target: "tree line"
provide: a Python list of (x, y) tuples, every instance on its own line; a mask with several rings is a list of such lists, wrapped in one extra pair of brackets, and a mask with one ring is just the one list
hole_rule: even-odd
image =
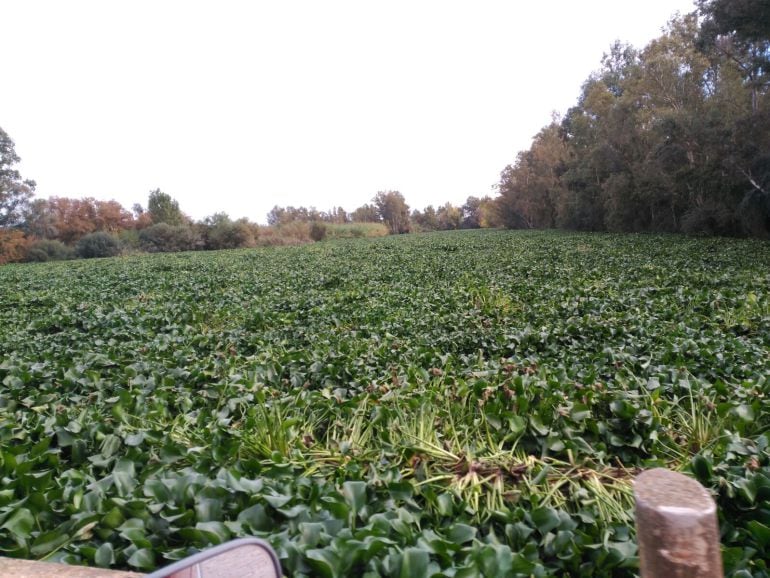
[(196, 222), (184, 213), (175, 199), (159, 189), (150, 191), (146, 207), (136, 203), (129, 211), (115, 200), (104, 201), (93, 198), (51, 197), (47, 199), (34, 199), (36, 182), (22, 178), (15, 166), (20, 161), (11, 137), (0, 127), (0, 263), (20, 261), (42, 261), (111, 256), (132, 251), (167, 252), (240, 248), (261, 245), (284, 245), (324, 240), (330, 227), (337, 237), (351, 237), (497, 225), (493, 199), (471, 197), (459, 208), (448, 203), (436, 209), (431, 206), (410, 212), (403, 195), (397, 191), (381, 191), (369, 202), (349, 213), (340, 206), (321, 212), (313, 207), (274, 207), (267, 215), (268, 227), (263, 227), (244, 218), (233, 220), (225, 213), (217, 213)]
[[(584, 82), (577, 103), (562, 117), (556, 117), (535, 136), (531, 146), (502, 171), (495, 198), (470, 196), (462, 206), (447, 204), (411, 210), (399, 191), (383, 191), (350, 213), (338, 206), (326, 211), (303, 207), (275, 207), (267, 214), (268, 228), (219, 212), (196, 223), (182, 212), (177, 201), (158, 189), (150, 192), (146, 208), (137, 204), (128, 210), (115, 201), (58, 197), (34, 199), (35, 181), (22, 178), (15, 166), (20, 161), (10, 136), (0, 128), (0, 262), (109, 255), (124, 250), (171, 251), (248, 247), (260, 244), (282, 244), (324, 239), (329, 228), (375, 222), (392, 234), (479, 227), (542, 228), (637, 232), (644, 231), (681, 232), (692, 234), (770, 236), (770, 0), (699, 0), (696, 12), (671, 19), (663, 34), (640, 50), (617, 41), (601, 61), (601, 68)], [(359, 227), (353, 236), (368, 234)]]
[[(230, 248), (255, 246), (261, 231), (259, 226), (245, 219), (232, 220), (226, 213), (217, 213), (197, 222), (182, 212), (177, 201), (159, 189), (150, 191), (146, 209), (137, 203), (129, 211), (115, 200), (105, 201), (89, 198), (52, 197), (47, 199), (34, 199), (36, 182), (22, 179), (14, 165), (19, 162), (13, 142), (5, 131), (0, 127), (0, 263), (19, 261), (42, 261), (111, 256), (127, 251), (158, 252)], [(267, 234), (267, 241), (275, 240), (274, 236)]]
[(664, 231), (696, 234), (770, 237), (770, 0), (700, 0), (697, 12), (672, 19), (661, 36), (641, 50), (616, 42), (603, 59), (601, 69), (586, 80), (577, 103), (561, 118), (554, 118), (500, 175), (498, 204), (499, 216), (505, 226), (513, 228), (559, 228), (605, 231)]
[(481, 197), (469, 196), (463, 205), (457, 206), (447, 203), (437, 208), (430, 204), (422, 210), (417, 209), (411, 210), (404, 197), (399, 191), (380, 191), (371, 201), (348, 213), (341, 207), (337, 207), (328, 212), (322, 212), (313, 207), (284, 207), (276, 206), (268, 213), (267, 220), (270, 225), (284, 225), (296, 222), (343, 224), (348, 223), (382, 223), (386, 225), (390, 234), (401, 234), (411, 232), (423, 232), (469, 228), (495, 227), (500, 225), (494, 200), (488, 196)]
[(34, 199), (36, 182), (22, 178), (15, 166), (20, 161), (11, 137), (0, 127), (0, 264), (19, 261), (42, 261), (111, 256), (127, 252), (168, 252), (241, 248), (262, 245), (284, 245), (324, 240), (330, 228), (336, 237), (374, 236), (387, 233), (398, 234), (411, 232), (499, 226), (494, 200), (489, 197), (469, 197), (461, 207), (447, 203), (437, 208), (429, 206), (422, 210), (410, 210), (403, 195), (397, 191), (380, 191), (373, 199), (349, 213), (340, 206), (322, 212), (313, 207), (274, 207), (267, 215), (268, 227), (263, 227), (244, 218), (234, 220), (221, 211), (196, 222), (183, 212), (177, 200), (159, 189), (150, 191), (146, 207), (136, 203), (128, 210), (115, 200), (105, 201), (89, 198), (51, 197), (47, 199)]

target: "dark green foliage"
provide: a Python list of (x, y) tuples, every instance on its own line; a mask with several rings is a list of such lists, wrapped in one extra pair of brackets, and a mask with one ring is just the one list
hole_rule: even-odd
[(687, 234), (709, 236), (720, 235), (729, 235), (735, 232), (738, 226), (738, 221), (735, 210), (718, 202), (713, 202), (692, 208), (682, 216), (681, 223), (681, 231)]
[(190, 227), (186, 225), (180, 225), (174, 226), (163, 222), (151, 226), (141, 230), (139, 234), (139, 243), (143, 250), (150, 252), (170, 252), (189, 251), (198, 248), (200, 244), (200, 239), (194, 230)]
[(206, 249), (218, 250), (219, 249), (231, 249), (247, 247), (253, 247), (255, 243), (255, 235), (256, 227), (243, 220), (233, 222), (225, 213), (220, 213), (205, 220), (202, 224), (203, 234), (205, 241)]
[(86, 235), (79, 240), (75, 248), (76, 255), (81, 258), (91, 258), (112, 257), (120, 254), (120, 243), (116, 237), (106, 232), (98, 232)]
[(706, 18), (706, 27), (714, 33), (723, 35), (734, 33), (744, 41), (753, 42), (770, 41), (770, 1), (766, 0), (698, 0), (698, 4), (702, 13)]
[(539, 576), (631, 577), (638, 574), (630, 483), (638, 469), (662, 465), (696, 476), (718, 499), (727, 576), (767, 578), (770, 477), (770, 246), (766, 242), (662, 236), (486, 231), (466, 231), (328, 242), (298, 247), (215, 253), (192, 253), (0, 268), (0, 547), (4, 555), (145, 570), (238, 535), (264, 536), (277, 548), (285, 573), (295, 576)]
[(36, 242), (29, 247), (27, 254), (26, 261), (35, 262), (44, 262), (51, 261), (72, 259), (75, 255), (74, 251), (63, 243), (57, 240), (44, 239)]
[(159, 188), (150, 192), (148, 199), (148, 210), (153, 224), (165, 223), (172, 226), (176, 226), (184, 224), (186, 219), (180, 209), (178, 202), (169, 195), (163, 192)]
[(699, 2), (704, 19), (700, 22), (695, 13), (672, 19), (664, 34), (640, 50), (616, 42), (602, 61), (602, 68), (585, 81), (577, 105), (536, 134), (530, 149), (522, 152), (500, 175), (498, 207), (504, 223), (509, 228), (561, 228), (600, 231), (653, 232), (682, 232), (703, 235), (767, 235), (763, 212), (757, 215), (749, 207), (761, 208), (770, 193), (770, 43), (765, 16), (770, 8), (768, 0), (716, 0)]

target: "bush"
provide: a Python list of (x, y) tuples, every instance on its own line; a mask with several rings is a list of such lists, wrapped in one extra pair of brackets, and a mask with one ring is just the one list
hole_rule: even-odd
[(259, 246), (288, 246), (299, 245), (310, 242), (310, 225), (306, 222), (295, 221), (279, 226), (269, 226), (260, 228), (258, 243)]
[(388, 227), (381, 223), (376, 223), (362, 222), (360, 223), (332, 224), (327, 225), (327, 238), (335, 239), (350, 238), (379, 237), (388, 235)]
[(106, 232), (97, 232), (86, 235), (79, 240), (76, 246), (76, 253), (78, 257), (85, 258), (91, 258), (112, 257), (120, 254), (120, 245), (118, 239)]
[(681, 221), (681, 226), (682, 232), (692, 235), (703, 235), (707, 236), (724, 235), (734, 235), (737, 229), (736, 217), (735, 213), (725, 206), (715, 202), (711, 202), (691, 209), (684, 214)]
[(201, 246), (200, 238), (190, 227), (183, 225), (179, 225), (173, 226), (166, 223), (158, 223), (140, 231), (139, 236), (140, 247), (149, 252), (173, 252), (195, 250)]
[(118, 237), (123, 253), (129, 253), (139, 251), (141, 247), (139, 235), (139, 231), (135, 229), (125, 229), (118, 232)]
[(326, 238), (327, 230), (326, 226), (322, 223), (318, 222), (313, 222), (310, 229), (310, 238), (314, 241), (318, 242), (323, 240)]
[(6, 229), (0, 228), (0, 264), (23, 261), (25, 259), (28, 249), (35, 240), (26, 236), (22, 231), (14, 229)]
[(206, 248), (214, 250), (225, 249), (232, 249), (246, 247), (253, 247), (255, 244), (255, 236), (252, 228), (248, 223), (241, 221), (235, 222), (225, 222), (214, 225), (208, 228), (206, 232)]
[(45, 239), (33, 243), (29, 248), (25, 260), (29, 262), (44, 262), (70, 259), (74, 257), (74, 251), (69, 247), (60, 241), (56, 240)]

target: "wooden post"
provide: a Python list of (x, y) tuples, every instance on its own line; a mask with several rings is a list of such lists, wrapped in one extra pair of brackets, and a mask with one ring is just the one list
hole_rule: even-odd
[(689, 577), (710, 578), (723, 578), (723, 573), (715, 503), (706, 490), (696, 481), (679, 473), (659, 468), (642, 472), (634, 482), (634, 492), (636, 500), (636, 525), (642, 578), (682, 578)]

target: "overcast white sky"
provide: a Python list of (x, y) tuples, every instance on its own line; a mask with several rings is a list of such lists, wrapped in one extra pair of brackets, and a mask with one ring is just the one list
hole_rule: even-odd
[(38, 196), (89, 196), (145, 205), (149, 190), (158, 187), (176, 198), (184, 211), (196, 219), (220, 211), (262, 222), (273, 205), (342, 206), (350, 210), (368, 201), (380, 190), (400, 189), (413, 209), (449, 201), (460, 205), (468, 195), (491, 194), (500, 172), (549, 120), (552, 111), (563, 113), (576, 102), (581, 85), (616, 38), (641, 48), (659, 33), (674, 12), (693, 10), (692, 0), (506, 0), (444, 0), (170, 1), (0, 0), (2, 67), (0, 126), (15, 140), (23, 176), (38, 181)]

